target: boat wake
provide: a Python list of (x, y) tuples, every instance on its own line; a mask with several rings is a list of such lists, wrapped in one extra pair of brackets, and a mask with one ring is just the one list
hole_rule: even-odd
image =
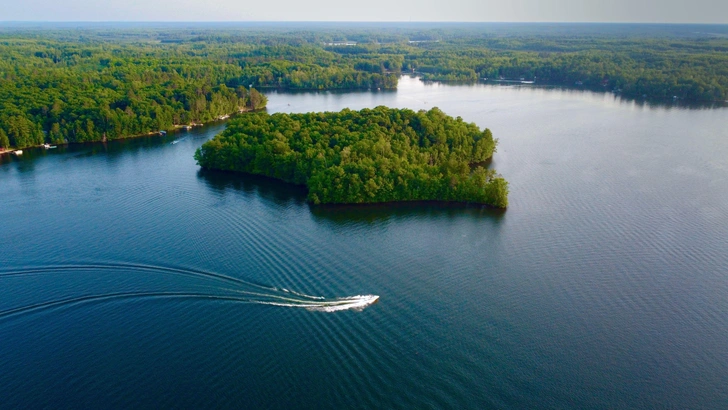
[(333, 312), (352, 309), (355, 310), (362, 310), (367, 307), (378, 302), (380, 296), (374, 295), (357, 295), (359, 296), (348, 297), (335, 300), (327, 303), (327, 302), (314, 306), (308, 307), (308, 309), (314, 311)]
[(253, 302), (258, 303), (284, 307), (289, 307), (304, 308), (311, 311), (330, 312), (334, 312), (344, 310), (356, 310), (360, 311), (369, 306), (377, 302), (378, 302), (379, 296), (375, 295), (360, 295), (356, 296), (340, 298), (327, 301), (305, 302), (298, 301), (294, 303), (268, 302), (260, 301)]
[(309, 295), (284, 288), (273, 287), (247, 281), (222, 274), (171, 267), (163, 267), (134, 264), (101, 264), (85, 265), (79, 264), (30, 268), (15, 270), (0, 270), (0, 280), (28, 276), (51, 276), (75, 274), (98, 275), (140, 273), (190, 276), (208, 282), (218, 282), (214, 287), (207, 287), (205, 292), (144, 291), (100, 293), (96, 294), (75, 295), (16, 306), (0, 311), (0, 319), (3, 319), (36, 312), (61, 308), (68, 308), (79, 305), (109, 302), (118, 300), (167, 299), (188, 299), (264, 305), (302, 309), (320, 312), (337, 312), (347, 310), (360, 311), (380, 300), (378, 295), (363, 295), (335, 298)]

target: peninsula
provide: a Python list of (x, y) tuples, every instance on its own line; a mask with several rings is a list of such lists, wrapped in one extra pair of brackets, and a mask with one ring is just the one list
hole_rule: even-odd
[(503, 177), (482, 165), (495, 153), (497, 142), (489, 129), (481, 130), (474, 124), (447, 115), (437, 108), (417, 112), (407, 109), (395, 109), (381, 106), (371, 109), (299, 114), (281, 114), (251, 113), (232, 119), (225, 131), (203, 145), (195, 154), (198, 164), (204, 168), (233, 171), (266, 176), (309, 187), (308, 200), (314, 204), (337, 204), (435, 200), (477, 203), (500, 208), (507, 207), (508, 184)]

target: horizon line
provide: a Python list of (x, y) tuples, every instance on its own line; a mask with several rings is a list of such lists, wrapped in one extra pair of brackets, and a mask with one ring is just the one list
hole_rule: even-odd
[(202, 24), (221, 23), (225, 24), (264, 23), (279, 24), (284, 23), (289, 24), (293, 23), (304, 24), (319, 24), (323, 23), (332, 24), (622, 24), (645, 25), (728, 25), (728, 21), (724, 23), (710, 22), (651, 22), (629, 21), (514, 21), (410, 21), (403, 20), (379, 21), (339, 20), (76, 20), (0, 20), (0, 24), (13, 23), (26, 24), (30, 23), (45, 24), (114, 24), (118, 23), (149, 24)]

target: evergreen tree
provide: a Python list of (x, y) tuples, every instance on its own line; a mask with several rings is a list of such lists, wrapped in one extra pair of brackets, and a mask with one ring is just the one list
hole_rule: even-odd
[(0, 127), (0, 148), (3, 148), (8, 149), (10, 146), (10, 142), (8, 137), (4, 130)]

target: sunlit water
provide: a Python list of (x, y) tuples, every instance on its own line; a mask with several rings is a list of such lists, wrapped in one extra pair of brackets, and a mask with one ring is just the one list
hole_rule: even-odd
[(191, 156), (196, 148), (224, 128), (224, 123), (161, 137), (27, 151), (21, 158), (2, 157), (0, 165), (0, 408), (203, 408), (728, 408), (728, 109), (646, 105), (607, 94), (523, 87), (427, 85), (405, 78), (397, 92), (270, 94), (269, 111), (302, 112), (383, 105), (421, 109), (437, 106), (447, 113), (492, 129), (500, 144), (492, 164), (510, 183), (510, 208), (504, 212), (475, 207), (427, 204), (359, 207), (308, 207), (303, 190), (270, 180), (199, 170)]

